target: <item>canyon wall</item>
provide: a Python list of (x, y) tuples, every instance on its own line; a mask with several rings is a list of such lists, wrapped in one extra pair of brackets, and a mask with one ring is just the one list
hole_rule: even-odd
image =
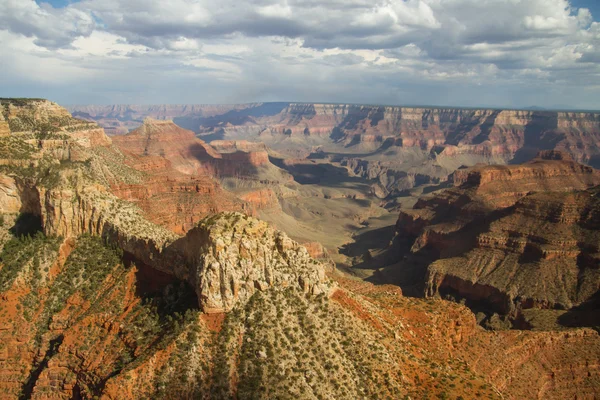
[(597, 170), (566, 160), (552, 159), (538, 159), (519, 166), (482, 166), (456, 171), (454, 179), (455, 187), (418, 200), (413, 209), (402, 210), (397, 223), (398, 240), (405, 242), (407, 252), (426, 256), (425, 294), (430, 296), (440, 293), (451, 293), (474, 301), (485, 302), (502, 315), (529, 308), (569, 309), (591, 300), (597, 291), (600, 280), (597, 267), (600, 261), (598, 257), (600, 216), (596, 185), (600, 185), (600, 176)]
[[(196, 290), (200, 307), (206, 312), (220, 312), (231, 309), (239, 302), (245, 303), (255, 291), (273, 287), (299, 286), (303, 291), (316, 295), (327, 292), (330, 286), (325, 276), (323, 266), (311, 258), (306, 249), (290, 239), (286, 235), (271, 228), (266, 223), (239, 213), (217, 214), (188, 231), (184, 237), (180, 237), (161, 227), (146, 220), (137, 207), (130, 203), (117, 198), (100, 186), (92, 186), (49, 189), (29, 185), (22, 181), (12, 186), (9, 178), (1, 177), (8, 188), (2, 198), (7, 205), (27, 204), (19, 211), (40, 216), (45, 235), (69, 238), (87, 234), (98, 235), (122, 249), (138, 262), (186, 281)], [(17, 187), (19, 194), (18, 198), (13, 193)]]
[[(466, 109), (466, 108), (417, 108), (417, 107), (300, 103), (261, 103), (210, 109), (208, 106), (183, 108), (173, 107), (186, 117), (173, 117), (176, 123), (195, 132), (207, 140), (245, 140), (266, 143), (268, 147), (289, 158), (324, 158), (347, 169), (350, 173), (372, 181), (378, 197), (392, 197), (421, 184), (437, 184), (446, 180), (449, 174), (462, 166), (471, 166), (481, 162), (486, 164), (518, 164), (532, 159), (539, 151), (558, 150), (570, 155), (575, 161), (597, 167), (600, 166), (600, 113), (593, 112), (527, 111), (528, 110)], [(107, 127), (111, 125), (102, 119), (112, 115), (111, 107), (97, 108), (92, 119)], [(156, 116), (156, 110), (151, 107), (130, 106), (139, 112), (140, 118), (146, 115)], [(169, 107), (155, 107), (163, 111), (160, 118), (167, 118)], [(203, 107), (210, 116), (204, 116)], [(86, 107), (72, 108), (85, 110)]]
[[(39, 122), (0, 138), (0, 147), (9, 162), (0, 165), (0, 211), (11, 222), (0, 224), (0, 234), (8, 233), (14, 213), (39, 215), (46, 236), (0, 238), (4, 246), (0, 272), (0, 398), (241, 398), (289, 396), (319, 398), (591, 398), (599, 392), (600, 337), (594, 329), (569, 329), (563, 332), (510, 331), (490, 332), (478, 328), (475, 315), (462, 305), (436, 299), (409, 298), (396, 286), (372, 284), (333, 273), (325, 277), (323, 266), (308, 255), (323, 256), (325, 252), (316, 242), (307, 250), (263, 222), (239, 213), (219, 213), (192, 224), (184, 236), (148, 220), (148, 213), (124, 198), (150, 204), (154, 211), (171, 203), (183, 208), (185, 199), (219, 195), (217, 182), (202, 174), (232, 154), (251, 172), (244, 179), (257, 179), (274, 174), (261, 146), (242, 142), (221, 142), (212, 147), (173, 127), (170, 122), (150, 122), (132, 137), (105, 142), (90, 129), (71, 136), (68, 127), (80, 122), (70, 120), (61, 125), (58, 139), (48, 139)], [(556, 153), (544, 153), (542, 158), (520, 167), (462, 170), (453, 178), (454, 186), (420, 201), (412, 210), (402, 210), (398, 233), (412, 240), (408, 256), (438, 256), (429, 270), (428, 291), (453, 290), (472, 298), (490, 299), (499, 307), (569, 307), (586, 300), (598, 285), (600, 210), (598, 202), (597, 173)], [(249, 203), (275, 208), (278, 196), (271, 189), (257, 186), (243, 191)], [(513, 187), (507, 199), (495, 203), (494, 182)], [(203, 148), (189, 153), (190, 144)]]
[[(230, 135), (254, 135), (266, 132), (278, 135), (294, 137), (326, 137), (350, 145), (365, 142), (384, 142), (386, 138), (395, 138), (394, 145), (405, 147), (416, 147), (428, 150), (441, 146), (436, 152), (449, 156), (463, 152), (505, 157), (508, 161), (516, 156), (522, 162), (539, 150), (556, 149), (569, 153), (576, 161), (596, 165), (600, 162), (598, 140), (600, 133), (600, 113), (582, 112), (441, 108), (302, 103), (263, 103), (229, 106), (190, 106), (73, 106), (69, 109), (74, 112), (87, 113), (96, 121), (121, 115), (135, 115), (140, 121), (147, 116), (163, 119), (170, 119), (180, 116), (210, 116), (191, 129), (204, 133), (224, 132)], [(268, 110), (264, 107), (270, 104), (279, 105)]]

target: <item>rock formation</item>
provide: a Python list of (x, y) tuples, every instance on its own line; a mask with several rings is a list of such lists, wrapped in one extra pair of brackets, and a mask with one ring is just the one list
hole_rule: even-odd
[[(270, 163), (265, 145), (239, 141), (217, 141), (209, 145), (197, 138), (191, 131), (181, 128), (170, 121), (161, 121), (146, 119), (141, 127), (125, 135), (114, 137), (114, 144), (123, 157), (121, 162), (144, 174), (137, 183), (124, 182), (111, 183), (112, 192), (121, 198), (135, 203), (144, 210), (152, 221), (168, 227), (176, 233), (184, 233), (205, 216), (223, 211), (244, 211), (253, 215), (259, 210), (279, 205), (276, 196), (269, 186), (291, 181), (291, 177)], [(227, 190), (217, 181), (227, 179)]]
[(418, 201), (412, 210), (402, 210), (397, 224), (398, 240), (408, 245), (412, 254), (420, 253), (427, 256), (426, 294), (451, 293), (470, 300), (483, 302), (500, 314), (514, 314), (516, 310), (532, 308), (568, 309), (591, 300), (598, 290), (600, 279), (597, 268), (599, 209), (597, 189), (584, 190), (600, 183), (600, 176), (596, 170), (561, 158), (554, 153), (542, 155), (552, 160), (537, 159), (524, 165), (506, 166), (481, 166), (457, 171), (454, 175), (454, 187)]
[(197, 228), (190, 230), (184, 239), (179, 241), (165, 251), (165, 257), (169, 258), (171, 252), (176, 252), (175, 259), (184, 256), (187, 271), (183, 275), (194, 283), (201, 307), (206, 312), (219, 312), (231, 310), (240, 301), (243, 305), (257, 290), (263, 291), (269, 288), (284, 288), (299, 285), (302, 291), (315, 295), (329, 292), (330, 288), (323, 267), (310, 257), (306, 249), (290, 239), (281, 232), (276, 232), (265, 223), (238, 213), (233, 214), (220, 214), (202, 221)]
[[(600, 133), (600, 113), (591, 113), (509, 110), (434, 108), (422, 108), (329, 104), (262, 103), (233, 106), (228, 108), (184, 106), (175, 109), (187, 119), (178, 123), (191, 123), (184, 126), (210, 138), (259, 141), (291, 158), (324, 157), (347, 168), (354, 174), (377, 182), (378, 192), (383, 197), (392, 196), (423, 183), (435, 184), (445, 181), (447, 176), (462, 165), (471, 166), (478, 163), (495, 164), (527, 161), (541, 150), (559, 150), (569, 154), (578, 162), (598, 167), (600, 163), (600, 148), (597, 144)], [(117, 110), (136, 110), (137, 117), (160, 115), (165, 118), (174, 113), (167, 107), (130, 107), (108, 107), (102, 110), (91, 107), (75, 107), (74, 110), (94, 109), (95, 120), (101, 122), (105, 116), (110, 116)]]
[[(71, 238), (86, 234), (98, 235), (113, 243), (139, 262), (190, 283), (197, 293), (200, 307), (207, 312), (230, 310), (239, 301), (246, 302), (256, 290), (265, 290), (271, 287), (279, 288), (298, 285), (302, 290), (316, 295), (327, 291), (327, 283), (322, 266), (311, 259), (306, 250), (281, 232), (276, 232), (265, 223), (239, 213), (217, 215), (201, 222), (199, 226), (189, 231), (184, 238), (180, 238), (161, 227), (146, 221), (139, 210), (133, 205), (118, 199), (101, 187), (91, 186), (50, 189), (22, 186), (17, 194), (13, 185), (7, 189), (6, 206), (27, 204), (27, 208), (21, 207), (21, 211), (40, 216), (45, 235)], [(11, 182), (10, 178), (2, 177), (3, 181)]]

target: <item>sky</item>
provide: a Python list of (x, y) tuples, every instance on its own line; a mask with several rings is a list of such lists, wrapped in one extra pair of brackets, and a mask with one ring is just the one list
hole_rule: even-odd
[(540, 107), (558, 109), (600, 110), (600, 0), (149, 0), (0, 0), (0, 97), (44, 97), (63, 104), (135, 104), (234, 103), (282, 101), (515, 108)]

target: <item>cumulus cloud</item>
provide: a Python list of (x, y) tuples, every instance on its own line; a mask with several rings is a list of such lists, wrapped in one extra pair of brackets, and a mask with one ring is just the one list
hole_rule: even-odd
[[(57, 9), (48, 4), (31, 0), (0, 0), (0, 37), (12, 39), (0, 41), (0, 55), (26, 60), (45, 59), (58, 86), (62, 80), (72, 82), (74, 76), (85, 78), (91, 74), (108, 82), (118, 82), (123, 91), (138, 92), (161, 103), (164, 92), (150, 88), (160, 86), (154, 79), (172, 83), (184, 80), (197, 82), (202, 101), (306, 100), (359, 101), (360, 95), (368, 102), (386, 102), (436, 103), (450, 95), (456, 96), (455, 104), (476, 103), (485, 89), (493, 91), (498, 102), (529, 101), (529, 97), (517, 93), (531, 90), (538, 104), (569, 100), (576, 106), (600, 107), (600, 25), (588, 9), (575, 7), (567, 0), (256, 0), (244, 2), (221, 0), (82, 0)], [(63, 80), (60, 68), (71, 72)], [(140, 71), (150, 78), (140, 80)], [(174, 80), (170, 74), (181, 74)]]
[(95, 28), (96, 24), (92, 15), (89, 11), (79, 10), (73, 7), (69, 7), (62, 9), (55, 9), (47, 4), (39, 5), (31, 0), (0, 0), (0, 27), (4, 27), (11, 32), (34, 38), (37, 45), (48, 48), (68, 47), (76, 37), (89, 36)]

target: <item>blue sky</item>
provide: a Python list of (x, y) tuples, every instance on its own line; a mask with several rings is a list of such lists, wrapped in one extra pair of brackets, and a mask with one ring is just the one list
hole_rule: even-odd
[(46, 97), (62, 103), (232, 103), (262, 101), (306, 101), (463, 106), (518, 107), (538, 106), (550, 108), (600, 109), (600, 1), (596, 0), (274, 0), (89, 0), (74, 2), (66, 0), (0, 0), (0, 95)]
[(53, 7), (58, 8), (67, 6), (69, 4), (77, 2), (78, 1), (70, 0), (49, 0), (45, 1), (41, 0), (37, 0), (37, 4), (46, 2), (52, 5)]
[(593, 16), (595, 21), (600, 21), (600, 0), (573, 0), (571, 4), (575, 7), (582, 8), (582, 7), (587, 8), (590, 10)]

